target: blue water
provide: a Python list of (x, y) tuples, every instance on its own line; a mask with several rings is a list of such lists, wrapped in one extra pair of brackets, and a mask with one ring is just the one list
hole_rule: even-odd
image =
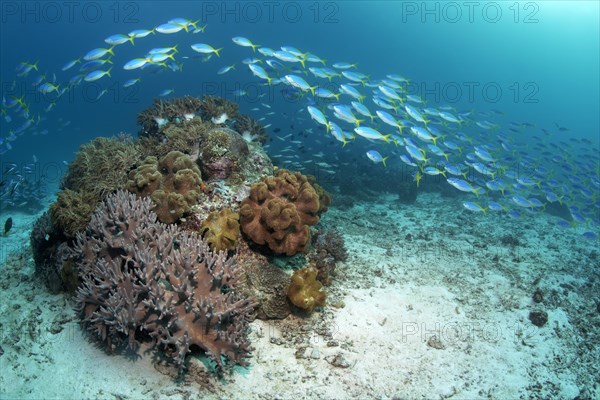
[[(510, 122), (534, 126), (515, 134), (521, 144), (566, 141), (574, 150), (591, 147), (576, 141), (586, 137), (597, 148), (600, 129), (598, 3), (593, 1), (520, 3), (502, 2), (464, 4), (459, 2), (291, 2), (283, 3), (239, 2), (150, 2), (108, 3), (2, 2), (1, 51), (2, 97), (25, 97), (32, 118), (40, 120), (19, 134), (6, 152), (7, 137), (25, 121), (3, 105), (13, 121), (0, 120), (3, 162), (29, 162), (34, 154), (40, 163), (70, 162), (79, 146), (97, 136), (110, 136), (124, 131), (136, 136), (135, 116), (165, 89), (175, 89), (170, 98), (186, 95), (218, 95), (240, 102), (241, 111), (260, 119), (267, 110), (250, 111), (262, 103), (270, 104), (277, 113), (262, 122), (281, 129), (280, 136), (317, 125), (307, 117), (307, 95), (292, 103), (283, 101), (280, 92), (285, 84), (267, 87), (239, 61), (256, 53), (232, 43), (231, 37), (240, 35), (274, 50), (285, 44), (315, 54), (329, 62), (345, 61), (357, 64), (357, 70), (377, 80), (393, 72), (409, 79), (408, 92), (419, 96), (431, 107), (448, 105), (458, 112), (496, 112), (491, 120), (500, 126), (498, 133), (506, 133)], [(55, 96), (41, 94), (30, 83), (38, 75), (45, 72), (47, 82), (56, 73), (56, 82), (63, 82), (75, 75), (80, 64), (63, 73), (61, 66), (97, 47), (107, 47), (103, 39), (113, 34), (154, 27), (178, 16), (208, 24), (205, 33), (156, 34), (117, 46), (111, 77), (79, 85), (60, 98), (50, 112), (43, 111)], [(197, 55), (189, 47), (199, 41), (223, 48), (222, 55), (203, 62), (197, 58), (183, 59), (183, 71), (151, 74), (146, 71), (124, 71), (123, 64), (155, 47), (179, 45), (178, 57)], [(330, 137), (327, 146), (311, 143), (309, 136), (303, 158), (320, 149), (334, 156), (327, 161), (339, 161), (338, 154), (371, 170), (374, 177), (385, 179), (380, 165), (369, 162), (364, 152), (374, 147), (391, 157), (392, 169), (406, 167), (397, 159), (401, 151), (359, 140), (343, 149)], [(16, 78), (16, 67), (22, 62), (38, 62), (39, 70)], [(142, 77), (141, 84), (125, 89), (122, 84), (132, 77)], [(236, 63), (236, 70), (224, 75), (215, 74), (220, 67)], [(275, 142), (269, 151), (273, 154), (287, 143)], [(537, 157), (531, 148), (522, 147), (522, 155)], [(240, 99), (232, 94), (239, 88), (249, 92)], [(599, 189), (587, 180), (584, 185), (595, 192)], [(100, 100), (94, 99), (102, 89), (109, 90)], [(576, 169), (562, 173), (567, 177), (578, 173)], [(597, 159), (586, 160), (591, 171)], [(341, 174), (346, 167), (338, 165)]]
[[(550, 211), (557, 225), (576, 233), (581, 242), (555, 243), (531, 257), (534, 269), (545, 262), (536, 279), (553, 290), (547, 307), (553, 314), (544, 334), (555, 332), (549, 342), (572, 335), (564, 319), (577, 321), (567, 309), (584, 310), (582, 305), (570, 307), (559, 295), (575, 299), (580, 283), (556, 286), (561, 282), (595, 282), (600, 216), (600, 3), (596, 1), (483, 2), (387, 1), (289, 2), (160, 1), (87, 2), (1, 1), (0, 6), (0, 223), (15, 216), (15, 225), (7, 238), (20, 245), (27, 242), (29, 225), (53, 200), (61, 179), (80, 146), (99, 136), (111, 136), (124, 132), (137, 137), (136, 114), (149, 108), (163, 90), (174, 90), (163, 101), (183, 96), (217, 95), (239, 103), (241, 111), (265, 124), (269, 138), (266, 148), (275, 165), (316, 175), (317, 181), (334, 195), (333, 209), (338, 198), (345, 199), (344, 219), (390, 217), (382, 208), (397, 205), (387, 198), (375, 212), (363, 212), (378, 195), (409, 192), (414, 189), (439, 193), (411, 209), (411, 204), (401, 204), (402, 211), (414, 215), (396, 226), (414, 224), (412, 234), (402, 232), (398, 238), (417, 237), (438, 223), (439, 210), (462, 204), (480, 218), (499, 213), (518, 222), (505, 225), (518, 228), (504, 236), (528, 247), (551, 242), (547, 219), (535, 217)], [(389, 136), (389, 143), (357, 137), (344, 145), (309, 116), (306, 106), (313, 105), (324, 112), (327, 119), (352, 134), (355, 126), (336, 117), (327, 102), (282, 82), (270, 86), (252, 74), (242, 60), (247, 57), (269, 58), (232, 42), (233, 36), (242, 36), (263, 47), (291, 46), (323, 58), (329, 68), (342, 61), (357, 65), (349, 71), (365, 73), (369, 79), (354, 87), (366, 96), (365, 102), (373, 114), (380, 108), (373, 104), (373, 93), (389, 73), (406, 77), (402, 92), (423, 100), (424, 104), (404, 100), (393, 113), (395, 118), (409, 121), (401, 135), (387, 124), (366, 118), (362, 126), (372, 126)], [(206, 28), (204, 32), (156, 33), (115, 47), (111, 75), (96, 81), (78, 84), (62, 95), (41, 93), (32, 83), (35, 78), (61, 86), (79, 72), (80, 64), (64, 72), (62, 66), (96, 48), (109, 46), (103, 40), (114, 34), (155, 27), (173, 18), (187, 18)], [(427, 140), (418, 139), (409, 126), (425, 126), (409, 116), (403, 104), (411, 104), (424, 114), (426, 109), (447, 110), (462, 120), (460, 125), (434, 117), (430, 126), (443, 131), (435, 139), (452, 164), (486, 163), (492, 175), (476, 171), (472, 164), (464, 177), (468, 190), (458, 191), (442, 175), (423, 175), (426, 167), (445, 168), (446, 156), (434, 155)], [(124, 70), (122, 65), (156, 47), (179, 46), (175, 57), (183, 70)], [(523, 299), (533, 275), (521, 275), (513, 256), (505, 268), (516, 280), (512, 284), (517, 294), (497, 292), (494, 296), (520, 300), (520, 306), (504, 310), (522, 319), (530, 305)], [(266, 70), (272, 79), (292, 73), (337, 92), (340, 84), (350, 82), (338, 76), (329, 81), (312, 75), (306, 69), (323, 65), (307, 62), (306, 67), (289, 63), (287, 71)], [(452, 241), (461, 236), (492, 241), (504, 227), (484, 233), (478, 219), (466, 220), (460, 214)], [(399, 157), (407, 155), (405, 140), (410, 139), (432, 162), (411, 167)], [(376, 244), (355, 260), (377, 264), (383, 246), (391, 253), (401, 246)], [(221, 49), (221, 55), (205, 60), (189, 46), (200, 41)], [(487, 188), (496, 176), (508, 183), (504, 194)], [(368, 159), (366, 151), (379, 151), (386, 160), (386, 166)], [(565, 372), (559, 348), (547, 350), (561, 365), (556, 374)], [(592, 342), (592, 330), (576, 327), (586, 334), (572, 343)], [(496, 287), (479, 275), (486, 298)], [(18, 76), (24, 66), (35, 63), (38, 69)], [(122, 86), (130, 78), (141, 78), (140, 83), (128, 88)], [(485, 162), (477, 150), (491, 153), (495, 161)], [(219, 68), (234, 64), (236, 69), (218, 76)], [(522, 239), (518, 221), (528, 226), (528, 236)], [(549, 365), (534, 358), (532, 371)], [(427, 235), (415, 240), (415, 249), (429, 241)], [(435, 221), (421, 224), (419, 218), (428, 213)], [(368, 221), (355, 225), (394, 228)], [(361, 230), (353, 230), (353, 240), (364, 240)], [(537, 348), (532, 354), (519, 350), (523, 358), (539, 356)], [(352, 98), (342, 94), (339, 101), (348, 106)], [(3, 261), (7, 254), (5, 241), (0, 248)], [(29, 262), (18, 279), (34, 268)], [(491, 211), (492, 201), (499, 203), (500, 211)], [(588, 267), (589, 276), (573, 276)], [(554, 271), (556, 276), (539, 278), (547, 271)], [(21, 312), (5, 306), (6, 315)], [(581, 258), (572, 256), (582, 245)], [(535, 385), (525, 392), (539, 394)], [(281, 92), (296, 94), (290, 101)], [(451, 150), (450, 143), (458, 144), (461, 150)], [(545, 259), (543, 252), (556, 253)], [(476, 214), (484, 208), (488, 215)], [(486, 377), (477, 373), (478, 382)]]

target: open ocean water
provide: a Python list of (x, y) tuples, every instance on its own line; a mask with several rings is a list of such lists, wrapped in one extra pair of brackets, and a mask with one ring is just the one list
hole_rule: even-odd
[[(0, 244), (0, 398), (264, 398), (600, 398), (600, 240), (600, 4), (594, 1), (17, 1), (0, 1), (0, 223), (4, 223)], [(65, 285), (64, 260), (41, 257), (30, 237), (34, 224), (70, 185), (63, 179), (83, 145), (99, 137), (148, 135), (135, 118), (158, 99), (166, 103), (185, 96), (217, 96), (239, 105), (239, 116), (218, 113), (203, 119), (223, 128), (232, 128), (254, 151), (266, 153), (275, 167), (313, 176), (334, 199), (315, 229), (334, 230), (344, 240), (349, 259), (335, 259), (336, 271), (325, 285), (328, 301), (312, 313), (297, 312), (293, 304), (284, 319), (259, 318), (248, 326), (254, 348), (246, 368), (238, 366), (225, 379), (207, 371), (180, 375), (153, 366), (152, 360), (105, 354), (80, 326), (74, 293), (51, 293), (40, 276), (40, 265), (53, 264)], [(314, 262), (316, 239), (291, 258), (254, 244), (243, 226), (238, 240), (288, 275)], [(202, 119), (199, 112), (155, 116), (157, 130)], [(196, 162), (210, 198), (230, 183), (208, 176), (201, 156)], [(263, 128), (244, 133), (235, 127), (242, 114), (252, 117)], [(53, 232), (61, 238), (49, 248), (74, 247), (75, 235)], [(485, 326), (462, 337), (451, 324), (461, 327)], [(241, 199), (232, 195), (228, 205), (237, 212)], [(203, 359), (202, 345), (187, 358)], [(248, 189), (259, 176), (242, 178)], [(122, 172), (126, 174), (140, 165), (141, 159)]]

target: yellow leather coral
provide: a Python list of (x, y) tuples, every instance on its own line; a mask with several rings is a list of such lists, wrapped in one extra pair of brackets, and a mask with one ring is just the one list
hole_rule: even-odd
[(313, 268), (305, 268), (300, 270), (295, 271), (291, 278), (291, 283), (288, 290), (288, 297), (293, 304), (298, 307), (309, 312), (315, 308), (324, 306), (326, 298), (326, 292), (322, 290), (322, 284), (316, 280), (317, 274), (317, 270)]
[(213, 251), (234, 250), (237, 245), (237, 240), (240, 233), (239, 216), (237, 213), (233, 213), (228, 207), (219, 211), (212, 211), (201, 225), (200, 232), (208, 243)]

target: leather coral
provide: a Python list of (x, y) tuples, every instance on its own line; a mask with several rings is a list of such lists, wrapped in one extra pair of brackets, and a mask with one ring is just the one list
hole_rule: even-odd
[(237, 292), (238, 272), (234, 257), (228, 259), (225, 253), (212, 253), (207, 243), (193, 234), (182, 231), (174, 225), (158, 223), (149, 198), (140, 198), (131, 193), (120, 191), (109, 196), (95, 212), (85, 234), (79, 233), (72, 252), (78, 265), (81, 282), (77, 292), (76, 308), (84, 328), (112, 350), (127, 346), (135, 351), (141, 342), (151, 341), (154, 348), (164, 351), (169, 358), (182, 369), (187, 355), (193, 348), (201, 348), (212, 360), (219, 371), (237, 364), (246, 366), (251, 347), (247, 338), (249, 322), (253, 317), (256, 304)]
[(242, 201), (239, 213), (240, 217), (240, 224), (243, 231), (254, 243), (261, 245), (267, 244), (272, 251), (290, 256), (306, 250), (310, 236), (309, 226), (316, 224), (319, 220), (320, 203), (319, 196), (307, 178), (298, 172), (294, 173), (284, 169), (279, 169), (273, 177), (263, 177), (261, 181), (253, 185), (247, 198)]
[(201, 181), (199, 169), (188, 156), (178, 151), (171, 151), (159, 160), (152, 156), (147, 157), (141, 165), (129, 173), (129, 180), (126, 185), (129, 190), (143, 197), (149, 196), (156, 205), (154, 209), (160, 221), (166, 223), (173, 223), (190, 211), (191, 207), (196, 204), (199, 198)]

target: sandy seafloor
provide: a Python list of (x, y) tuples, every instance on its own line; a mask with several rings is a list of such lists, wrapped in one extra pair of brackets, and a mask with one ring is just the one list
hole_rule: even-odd
[[(12, 215), (16, 222), (8, 237), (0, 238), (2, 245), (0, 276), (0, 398), (5, 399), (316, 399), (437, 399), (600, 398), (600, 250), (597, 242), (586, 241), (578, 231), (559, 228), (554, 217), (541, 214), (514, 220), (495, 214), (475, 214), (461, 208), (462, 197), (443, 198), (433, 193), (421, 193), (413, 206), (399, 203), (396, 195), (375, 195), (342, 210), (333, 206), (320, 223), (342, 231), (349, 253), (348, 261), (338, 264), (326, 307), (309, 317), (291, 316), (281, 321), (254, 321), (250, 338), (255, 349), (249, 368), (237, 368), (220, 381), (208, 372), (201, 358), (193, 357), (185, 380), (174, 380), (174, 368), (154, 363), (148, 354), (140, 358), (106, 354), (81, 332), (68, 297), (49, 294), (34, 274), (34, 267), (28, 244), (30, 228), (37, 216)], [(548, 324), (538, 329), (528, 318), (530, 311), (539, 309), (548, 312)], [(543, 302), (536, 303), (531, 299), (536, 288), (543, 294)]]

